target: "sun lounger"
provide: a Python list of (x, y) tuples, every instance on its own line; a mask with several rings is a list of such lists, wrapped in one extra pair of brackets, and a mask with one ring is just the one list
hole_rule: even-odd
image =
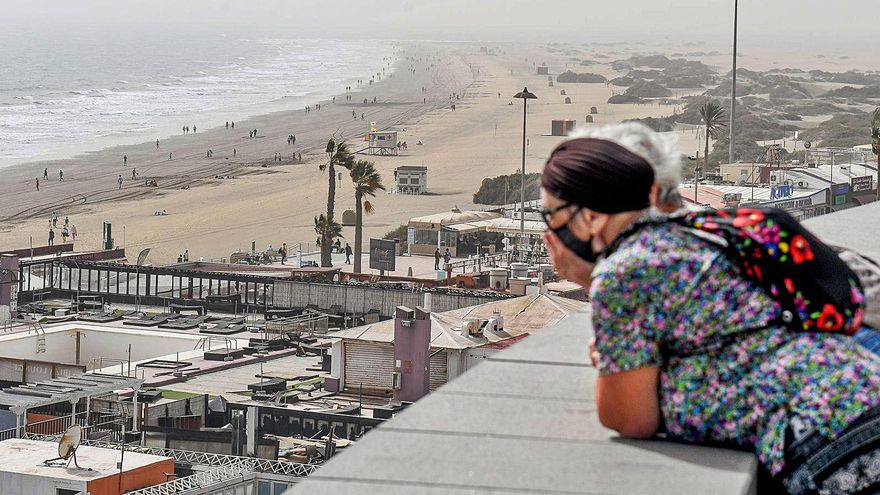
[(123, 313), (120, 311), (113, 311), (89, 314), (80, 314), (77, 318), (81, 321), (101, 323), (116, 321), (123, 317)]
[(168, 329), (187, 330), (196, 328), (201, 324), (210, 320), (210, 316), (196, 316), (194, 317), (187, 317), (177, 318), (158, 325), (159, 328)]
[(165, 323), (169, 320), (178, 318), (181, 315), (177, 314), (162, 313), (151, 316), (146, 315), (136, 319), (132, 319), (123, 321), (124, 325), (147, 327), (154, 326)]
[(245, 325), (241, 323), (236, 323), (226, 321), (228, 322), (221, 322), (211, 328), (201, 329), (200, 333), (204, 334), (221, 335), (231, 335), (245, 331)]

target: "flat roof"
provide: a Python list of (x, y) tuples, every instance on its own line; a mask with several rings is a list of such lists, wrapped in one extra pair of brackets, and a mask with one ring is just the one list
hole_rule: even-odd
[[(0, 442), (0, 457), (3, 461), (0, 471), (7, 473), (83, 482), (115, 475), (119, 473), (117, 463), (120, 458), (120, 451), (97, 447), (81, 446), (76, 451), (77, 462), (82, 469), (77, 469), (72, 461), (69, 467), (47, 466), (42, 461), (58, 457), (58, 443), (14, 438)], [(129, 471), (173, 459), (169, 457), (163, 457), (127, 451), (124, 457), (123, 471)]]

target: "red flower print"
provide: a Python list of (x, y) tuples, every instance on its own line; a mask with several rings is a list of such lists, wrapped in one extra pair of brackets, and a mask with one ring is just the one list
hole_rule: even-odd
[(825, 304), (821, 313), (817, 321), (817, 324), (821, 331), (833, 331), (840, 330), (844, 323), (844, 318), (836, 309), (832, 304)]
[(790, 293), (794, 294), (795, 290), (794, 282), (789, 278), (785, 278), (784, 281), (785, 286), (789, 293)]
[(739, 228), (756, 225), (764, 219), (764, 215), (760, 210), (748, 209), (742, 209), (737, 212), (737, 216), (733, 221), (733, 226)]
[(800, 264), (806, 261), (811, 261), (815, 258), (807, 240), (800, 235), (795, 235), (791, 241), (791, 253), (792, 259), (795, 264)]

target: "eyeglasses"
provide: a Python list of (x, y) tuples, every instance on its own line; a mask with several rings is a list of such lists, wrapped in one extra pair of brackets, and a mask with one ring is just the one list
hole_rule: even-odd
[(553, 217), (559, 211), (575, 206), (578, 208), (571, 214), (573, 215), (580, 211), (583, 207), (572, 202), (568, 202), (564, 204), (554, 208), (545, 208), (541, 210), (541, 214), (544, 221), (547, 226), (552, 229), (551, 221)]

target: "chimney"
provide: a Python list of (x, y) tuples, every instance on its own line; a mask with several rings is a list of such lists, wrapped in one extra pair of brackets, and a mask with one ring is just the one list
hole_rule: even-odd
[(393, 396), (396, 401), (415, 401), (429, 393), (431, 323), (430, 312), (420, 308), (413, 310), (404, 306), (398, 306), (395, 311), (394, 334), (394, 363)]

